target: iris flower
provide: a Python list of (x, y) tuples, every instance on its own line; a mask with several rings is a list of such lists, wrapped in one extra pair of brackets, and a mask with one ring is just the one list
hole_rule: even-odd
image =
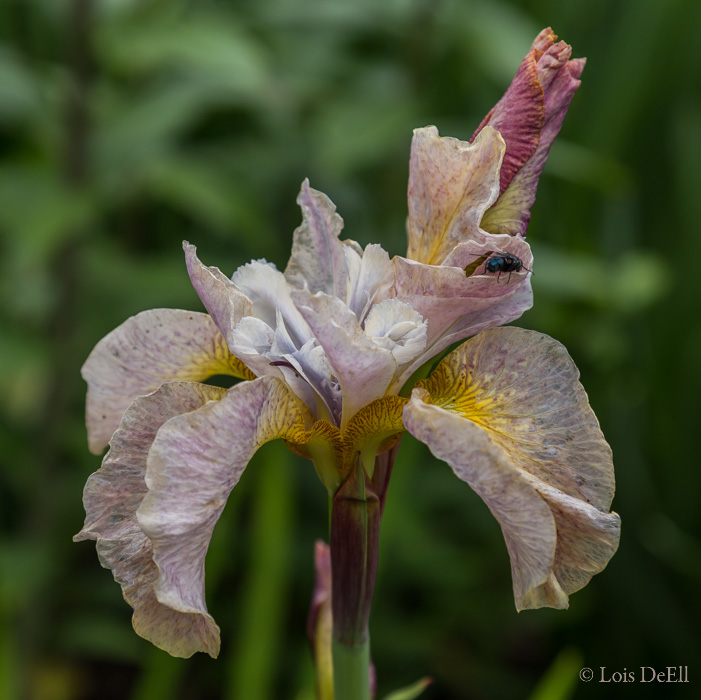
[[(517, 318), (532, 305), (531, 276), (533, 257), (525, 236), (539, 175), (578, 84), (584, 60), (570, 60), (571, 49), (548, 29), (539, 34), (508, 90), (468, 142), (439, 136), (434, 126), (415, 130), (411, 149), (407, 256), (391, 258), (378, 244), (362, 247), (340, 237), (343, 223), (330, 199), (303, 182), (298, 199), (303, 221), (294, 233), (291, 256), (284, 272), (262, 259), (243, 265), (230, 276), (199, 261), (194, 245), (183, 243), (188, 273), (207, 313), (170, 309), (148, 310), (129, 319), (99, 342), (84, 365), (90, 450), (98, 454), (110, 443), (101, 468), (88, 479), (84, 495), (87, 522), (75, 539), (94, 539), (102, 565), (111, 569), (133, 611), (135, 631), (175, 656), (187, 657), (199, 650), (217, 656), (220, 630), (206, 609), (204, 587), (205, 556), (216, 522), (254, 452), (267, 441), (282, 438), (290, 449), (311, 461), (330, 497), (333, 643), (350, 648), (364, 646), (377, 561), (377, 538), (382, 508), (400, 436), (406, 430), (424, 443), (482, 498), (501, 526), (510, 558), (516, 608), (568, 607), (568, 597), (603, 569), (617, 548), (620, 518), (609, 510), (615, 487), (611, 454), (566, 348), (544, 334), (502, 325)], [(203, 382), (224, 373), (242, 380), (227, 390)], [(437, 357), (457, 341), (465, 341), (435, 365)]]

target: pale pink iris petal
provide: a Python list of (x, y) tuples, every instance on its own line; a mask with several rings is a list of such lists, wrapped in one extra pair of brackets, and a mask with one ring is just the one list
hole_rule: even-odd
[[(568, 595), (586, 584), (592, 575), (602, 570), (617, 548), (620, 522), (617, 514), (608, 512), (613, 495), (614, 483), (611, 453), (578, 379), (578, 370), (562, 345), (542, 334), (516, 328), (489, 329), (468, 341), (448, 355), (414, 393), (404, 412), (405, 427), (453, 467), (458, 475), (472, 485), (477, 463), (480, 479), (487, 479), (482, 470), (494, 469), (501, 483), (505, 483), (505, 463), (519, 476), (520, 491), (525, 484), (547, 508), (557, 532), (557, 548), (534, 568), (530, 562), (524, 574), (520, 543), (508, 539), (519, 535), (519, 528), (511, 528), (514, 516), (507, 500), (485, 498), (483, 486), (476, 487), (502, 525), (512, 559), (517, 607), (522, 608), (543, 606), (566, 607)], [(531, 507), (534, 525), (547, 535), (553, 525)], [(537, 581), (537, 586), (522, 586), (522, 580)], [(533, 554), (532, 542), (529, 538), (525, 546)], [(538, 555), (545, 557), (545, 548)]]
[(470, 239), (483, 242), (479, 225), (485, 210), (494, 203), (499, 193), (499, 171), (505, 147), (504, 142), (498, 132), (490, 127), (483, 129), (473, 144), (448, 137), (440, 138), (435, 126), (415, 130), (412, 142), (408, 196), (409, 215), (407, 225), (409, 243), (407, 257), (425, 263), (439, 265), (459, 242)]
[(432, 343), (415, 361), (405, 368), (391, 390), (399, 390), (415, 370), (453, 344), (465, 339), (476, 335), (484, 330), (506, 324), (518, 318), (533, 305), (533, 295), (530, 280), (525, 283), (520, 284), (512, 294), (502, 297), (494, 303), (482, 309), (475, 310), (461, 316), (438, 337), (433, 339)]
[(219, 649), (219, 629), (205, 610), (195, 614), (163, 605), (155, 598), (154, 585), (158, 578), (158, 568), (152, 559), (153, 551), (151, 542), (138, 524), (136, 511), (148, 490), (144, 479), (148, 452), (161, 425), (172, 417), (198, 409), (209, 401), (220, 399), (225, 390), (201, 384), (176, 382), (166, 384), (150, 395), (137, 398), (126, 411), (118, 428), (112, 437), (109, 450), (100, 469), (88, 479), (83, 496), (86, 513), (85, 527), (73, 538), (77, 541), (89, 539), (97, 540), (96, 548), (103, 566), (112, 570), (115, 579), (122, 587), (125, 599), (134, 608), (133, 625), (138, 634), (175, 656), (188, 657), (197, 651), (205, 651), (215, 658)]
[(474, 275), (468, 278), (462, 269), (454, 267), (436, 266), (426, 265), (406, 258), (396, 257), (393, 260), (396, 275), (395, 288), (396, 298), (410, 305), (428, 322), (428, 341), (429, 345), (446, 331), (455, 321), (466, 313), (473, 313), (490, 307), (503, 298), (514, 294), (518, 285), (497, 284), (497, 280), (486, 276)]
[(343, 220), (336, 212), (336, 207), (326, 195), (309, 187), (309, 181), (305, 178), (297, 202), (302, 210), (303, 222), (294, 232), (292, 252), (284, 274), (289, 284), (295, 288), (306, 289), (314, 293), (319, 291), (345, 299), (348, 274), (347, 270), (343, 244), (338, 239), (343, 226)]
[[(454, 247), (443, 262), (441, 266), (452, 266), (472, 270), (477, 259), (485, 255), (495, 257), (506, 253), (519, 257), (524, 272), (532, 270), (533, 256), (530, 246), (523, 238), (511, 236), (507, 234), (494, 234), (484, 233), (482, 241), (479, 245), (473, 241), (461, 242)], [(485, 265), (485, 260), (469, 274), (489, 274), (499, 280), (501, 276), (486, 272)]]
[(335, 379), (341, 387), (343, 399), (342, 416), (336, 416), (341, 428), (362, 407), (385, 394), (396, 372), (397, 365), (391, 351), (379, 346), (365, 334), (353, 312), (339, 298), (321, 293), (315, 295), (300, 291), (293, 293), (293, 298), (325, 353), (335, 374)]
[(184, 241), (183, 245), (186, 261), (186, 266), (193, 286), (203, 304), (211, 316), (224, 337), (228, 340), (232, 328), (244, 317), (250, 315), (252, 303), (233, 283), (219, 268), (206, 266), (201, 263), (196, 254), (196, 247)]
[(459, 347), (444, 360), (451, 373), (466, 372), (474, 395), (475, 406), (470, 408), (488, 428), (494, 431), (493, 439), (507, 451), (516, 465), (541, 481), (599, 508), (608, 510), (614, 494), (614, 476), (611, 450), (604, 438), (585, 391), (579, 381), (579, 372), (563, 345), (546, 335), (529, 330), (511, 327), (490, 329)]
[(524, 477), (509, 460), (507, 455), (490, 440), (486, 432), (473, 423), (421, 400), (422, 390), (415, 390), (410, 403), (404, 408), (404, 424), (407, 430), (429, 447), (434, 456), (448, 463), (459, 478), (469, 484), (485, 502), (501, 526), (510, 556), (514, 591), (517, 608), (521, 609), (524, 596), (545, 582), (549, 575), (556, 548), (556, 530), (554, 518), (546, 504)]
[(483, 330), (504, 325), (518, 318), (533, 305), (533, 294), (530, 279), (517, 286), (513, 294), (503, 296), (492, 305), (486, 308), (467, 313), (457, 319), (440, 337), (431, 347), (429, 351), (433, 357), (450, 345), (468, 337), (474, 336)]
[(223, 337), (208, 314), (172, 309), (156, 309), (143, 312), (129, 319), (102, 339), (93, 350), (82, 368), (82, 375), (88, 384), (86, 415), (90, 450), (97, 454), (106, 446), (126, 409), (136, 397), (149, 393), (167, 381), (200, 381), (218, 373), (230, 373), (230, 352)]
[(204, 592), (204, 560), (213, 530), (231, 491), (237, 483), (251, 457), (260, 446), (273, 439), (285, 438), (300, 442), (294, 431), (304, 431), (304, 419), (299, 402), (280, 379), (272, 377), (261, 378), (231, 387), (218, 402), (211, 402), (194, 412), (173, 418), (161, 427), (149, 452), (146, 481), (149, 490), (137, 511), (138, 523), (152, 542), (154, 560), (161, 573), (154, 590), (160, 602), (177, 610), (204, 615), (206, 611)]
[[(450, 265), (430, 265), (397, 256), (393, 260), (395, 275), (394, 295), (412, 306), (428, 323), (428, 349), (450, 329), (453, 337), (458, 330), (453, 326), (459, 325), (466, 332), (460, 337), (454, 337), (452, 343), (477, 332), (472, 330), (469, 318), (475, 314), (480, 314), (480, 320), (474, 327), (479, 329), (504, 322), (503, 306), (499, 303), (515, 295), (524, 302), (529, 296), (523, 294), (523, 287), (530, 287), (529, 273), (533, 263), (533, 257), (528, 244), (519, 237), (485, 235), (485, 240), (481, 245), (472, 241), (459, 244), (449, 254)], [(485, 266), (490, 253), (496, 254), (507, 253), (517, 256), (522, 262), (521, 270), (507, 273), (487, 273)], [(507, 320), (513, 321), (531, 306), (520, 303), (510, 305), (511, 316)], [(488, 324), (488, 310), (494, 306), (494, 321)]]
[(567, 595), (583, 588), (593, 576), (603, 568), (602, 563), (608, 562), (617, 549), (620, 535), (620, 517), (615, 513), (603, 512), (587, 502), (568, 495), (550, 486), (540, 483), (534, 486), (548, 504), (556, 523), (558, 538), (552, 574), (544, 584), (526, 595), (522, 601), (522, 608), (559, 607), (556, 603), (561, 598), (561, 592)]

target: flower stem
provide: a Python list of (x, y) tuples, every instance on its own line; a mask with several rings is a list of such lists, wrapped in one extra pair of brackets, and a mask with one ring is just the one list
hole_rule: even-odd
[(331, 558), (333, 638), (332, 647), (334, 686), (334, 700), (370, 700), (370, 664), (369, 619), (377, 565), (380, 514), (380, 502), (359, 459), (334, 496), (331, 522), (330, 547)]
[(334, 700), (370, 700), (370, 642), (369, 637), (361, 644), (349, 646), (334, 638), (332, 643), (334, 676)]

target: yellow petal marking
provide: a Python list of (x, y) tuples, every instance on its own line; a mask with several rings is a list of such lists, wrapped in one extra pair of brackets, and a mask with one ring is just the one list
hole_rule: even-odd
[(220, 335), (215, 341), (214, 354), (208, 357), (209, 362), (205, 361), (198, 365), (205, 371), (210, 371), (207, 377), (219, 374), (227, 375), (246, 380), (254, 380), (256, 376), (244, 363), (233, 355), (230, 351), (224, 337)]
[(429, 393), (431, 403), (471, 421), (486, 431), (494, 442), (505, 450), (514, 466), (569, 495), (584, 501), (603, 511), (609, 510), (614, 490), (614, 478), (611, 451), (602, 434), (585, 392), (578, 380), (578, 371), (564, 348), (557, 341), (535, 332), (512, 327), (486, 330), (465, 343), (444, 359), (430, 377), (416, 385)]
[(421, 388), (427, 391), (430, 396), (430, 403), (475, 422), (485, 429), (494, 430), (494, 422), (499, 416), (490, 410), (503, 395), (489, 397), (485, 391), (485, 387), (492, 383), (493, 377), (488, 374), (483, 374), (477, 379), (473, 372), (464, 366), (454, 366), (449, 362), (450, 356), (442, 361), (428, 378), (417, 383), (416, 388)]
[(324, 419), (316, 421), (308, 431), (299, 431), (293, 436), (285, 438), (289, 448), (297, 454), (312, 460), (319, 476), (330, 492), (334, 493), (354, 464), (357, 456), (360, 455), (367, 473), (372, 476), (375, 456), (391, 448), (403, 430), (402, 413), (404, 406), (408, 403), (408, 399), (397, 396), (386, 396), (372, 402), (361, 409), (350, 419), (344, 432)]

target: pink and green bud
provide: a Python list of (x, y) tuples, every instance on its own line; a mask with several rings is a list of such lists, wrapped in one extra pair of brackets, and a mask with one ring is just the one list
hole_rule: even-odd
[(547, 27), (537, 36), (505, 94), (480, 124), (470, 141), (474, 140), (486, 125), (497, 129), (507, 145), (500, 171), (500, 191), (498, 201), (486, 212), (480, 227), (489, 232), (525, 236), (530, 218), (530, 210), (535, 200), (537, 185), (551, 147), (560, 130), (571, 101), (580, 84), (580, 78), (586, 59), (570, 59), (572, 48), (563, 41), (556, 42), (557, 36)]

